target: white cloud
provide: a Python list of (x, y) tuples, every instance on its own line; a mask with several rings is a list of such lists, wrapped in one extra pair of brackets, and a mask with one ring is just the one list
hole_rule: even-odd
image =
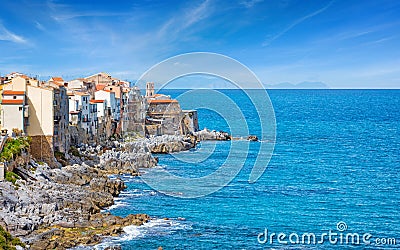
[(14, 33), (8, 30), (4, 25), (0, 23), (0, 40), (5, 41), (10, 41), (15, 43), (24, 44), (28, 44), (28, 42), (25, 38)]
[(251, 8), (257, 4), (263, 2), (264, 0), (247, 0), (242, 1), (239, 3), (247, 8)]

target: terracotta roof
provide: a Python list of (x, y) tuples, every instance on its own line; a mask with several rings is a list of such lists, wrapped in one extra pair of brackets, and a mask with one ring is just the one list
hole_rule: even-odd
[(96, 90), (103, 90), (106, 86), (107, 85), (103, 85), (97, 84), (96, 86)]
[(105, 101), (103, 100), (90, 100), (91, 103), (102, 103)]
[(89, 93), (85, 92), (74, 92), (75, 95), (85, 96), (90, 95)]
[(25, 92), (23, 91), (18, 91), (4, 90), (3, 93), (3, 95), (25, 95)]
[(11, 100), (3, 99), (1, 104), (3, 105), (6, 104), (23, 104), (24, 102), (24, 100), (20, 100), (16, 99)]
[(27, 76), (25, 75), (19, 75), (15, 77), (21, 77), (27, 80), (31, 79)]
[(51, 80), (53, 81), (60, 82), (64, 82), (63, 78), (59, 77), (52, 77)]
[(166, 100), (149, 100), (149, 104), (150, 102), (151, 104), (154, 103), (174, 103), (178, 102), (177, 100), (173, 99), (172, 100), (170, 99)]

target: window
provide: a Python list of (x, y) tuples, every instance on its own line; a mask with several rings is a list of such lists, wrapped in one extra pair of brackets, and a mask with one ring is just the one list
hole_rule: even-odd
[(19, 111), (22, 111), (22, 107), (19, 107)]
[(16, 99), (16, 96), (13, 96), (13, 99)]

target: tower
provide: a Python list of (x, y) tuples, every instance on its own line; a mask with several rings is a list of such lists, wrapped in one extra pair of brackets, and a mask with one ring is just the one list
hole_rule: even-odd
[(146, 97), (150, 97), (154, 95), (154, 82), (147, 82), (146, 85)]

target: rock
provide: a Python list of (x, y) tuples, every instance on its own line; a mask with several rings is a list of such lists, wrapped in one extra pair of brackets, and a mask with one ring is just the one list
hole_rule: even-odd
[(113, 246), (109, 246), (104, 249), (105, 250), (122, 250), (121, 246), (117, 245)]
[(258, 137), (255, 135), (249, 135), (247, 138), (247, 140), (252, 141), (258, 141)]
[(231, 140), (232, 138), (230, 134), (229, 136), (229, 133), (222, 131), (217, 132), (216, 130), (211, 131), (205, 128), (205, 129), (193, 133), (193, 135), (197, 137), (199, 141), (210, 140), (220, 140), (224, 141)]

